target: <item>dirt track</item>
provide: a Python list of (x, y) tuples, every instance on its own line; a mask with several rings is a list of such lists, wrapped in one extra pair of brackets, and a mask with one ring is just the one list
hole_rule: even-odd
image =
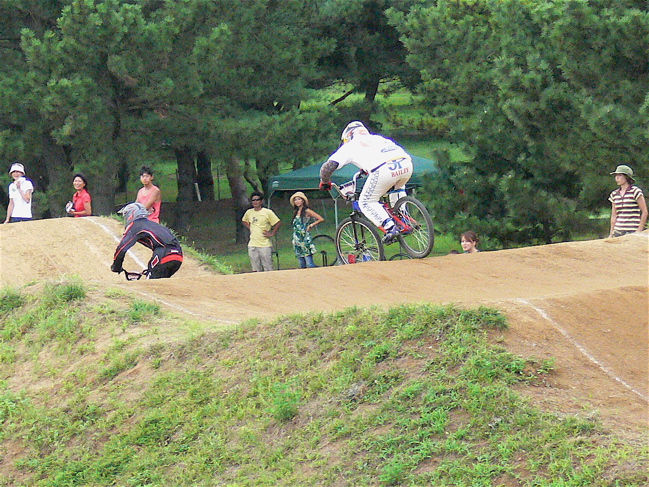
[[(619, 432), (634, 438), (646, 438), (649, 400), (649, 291), (649, 232), (620, 238), (570, 243), (467, 255), (452, 255), (421, 260), (369, 263), (347, 266), (227, 276), (214, 275), (189, 259), (171, 280), (129, 282), (108, 270), (122, 227), (111, 219), (93, 218), (46, 220), (0, 226), (0, 284), (17, 286), (70, 273), (103, 286), (127, 288), (179, 313), (220, 324), (239, 322), (251, 318), (269, 319), (284, 314), (338, 310), (351, 306), (383, 306), (415, 302), (454, 303), (471, 307), (483, 304), (500, 309), (508, 316), (511, 329), (502, 336), (502, 344), (515, 353), (542, 358), (555, 357), (557, 370), (548, 386), (525, 390), (544, 407), (565, 414), (595, 414)], [(124, 263), (127, 270), (142, 270), (151, 254), (138, 245)]]

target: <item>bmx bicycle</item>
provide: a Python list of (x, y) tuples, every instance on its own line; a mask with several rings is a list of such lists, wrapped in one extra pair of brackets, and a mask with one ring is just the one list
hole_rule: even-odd
[(352, 203), (352, 213), (341, 222), (336, 229), (335, 242), (338, 259), (344, 264), (380, 260), (386, 260), (385, 251), (385, 246), (398, 241), (404, 253), (413, 258), (423, 258), (429, 255), (433, 248), (434, 242), (434, 231), (432, 219), (425, 206), (419, 200), (412, 196), (406, 196), (401, 198), (391, 207), (388, 196), (384, 196), (380, 201), (401, 232), (394, 241), (383, 243), (382, 238), (382, 232), (361, 213), (357, 200), (358, 196), (356, 189), (358, 179), (363, 176), (364, 172), (360, 171), (353, 175), (352, 180), (339, 186), (332, 184), (344, 199)]

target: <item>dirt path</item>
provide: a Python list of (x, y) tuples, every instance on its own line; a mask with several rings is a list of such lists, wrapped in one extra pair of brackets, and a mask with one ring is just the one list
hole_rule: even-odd
[[(58, 219), (0, 226), (0, 284), (23, 285), (40, 279), (55, 279), (64, 274), (76, 274), (88, 281), (130, 290), (188, 316), (217, 323), (235, 323), (251, 318), (269, 319), (285, 314), (339, 310), (351, 306), (389, 306), (399, 303), (457, 303), (464, 306), (486, 305), (500, 309), (508, 316), (511, 329), (498, 339), (510, 350), (521, 355), (555, 359), (557, 370), (548, 386), (524, 390), (548, 410), (564, 413), (596, 414), (618, 431), (638, 439), (647, 434), (649, 386), (648, 329), (649, 315), (649, 233), (614, 239), (559, 244), (469, 255), (452, 255), (415, 261), (376, 262), (359, 265), (227, 276), (213, 275), (188, 258), (176, 276), (168, 280), (128, 282), (109, 271), (112, 255), (122, 230), (116, 221), (94, 217), (78, 219)], [(140, 270), (150, 257), (145, 248), (138, 246), (124, 264), (130, 270)]]

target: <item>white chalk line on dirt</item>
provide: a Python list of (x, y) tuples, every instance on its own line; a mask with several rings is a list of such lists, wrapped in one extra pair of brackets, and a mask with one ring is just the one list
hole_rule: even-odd
[(238, 322), (226, 320), (215, 318), (209, 315), (200, 313), (196, 313), (190, 310), (166, 301), (152, 294), (143, 291), (137, 290), (133, 290), (142, 295), (159, 302), (167, 306), (175, 309), (184, 313), (199, 317), (208, 318), (224, 324), (229, 324), (233, 325), (238, 324)]
[(563, 328), (542, 309), (526, 300), (520, 298), (515, 300), (526, 305), (532, 308), (546, 320), (552, 324), (554, 328), (558, 331), (571, 343), (586, 357), (606, 374), (611, 378), (618, 382), (645, 401), (649, 402), (649, 397), (634, 388), (622, 379), (613, 373), (610, 369), (600, 362), (581, 345)]
[[(100, 227), (107, 233), (119, 244), (120, 238), (113, 233), (113, 231), (104, 225), (90, 218), (83, 218), (82, 220), (90, 222)], [(145, 268), (146, 266), (134, 253), (133, 254), (130, 249), (126, 253), (132, 258), (133, 258), (140, 267)]]
[[(196, 313), (190, 310), (166, 301), (152, 294), (138, 290), (133, 290), (136, 292), (148, 298), (161, 303), (169, 307), (190, 315), (199, 317), (208, 318), (215, 320), (220, 323), (229, 324), (238, 324), (238, 322), (220, 319), (212, 317), (212, 316), (200, 313)], [(108, 227), (92, 219), (87, 218), (83, 218), (84, 221), (88, 221), (100, 227), (114, 239), (119, 245), (120, 239)], [(129, 250), (127, 253), (135, 260), (137, 264), (144, 268), (146, 265), (136, 256)]]

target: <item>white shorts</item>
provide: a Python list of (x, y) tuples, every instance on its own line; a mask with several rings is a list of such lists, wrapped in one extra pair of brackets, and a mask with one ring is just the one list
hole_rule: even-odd
[(363, 214), (379, 228), (390, 217), (379, 200), (384, 195), (393, 187), (398, 190), (405, 189), (405, 185), (410, 179), (413, 173), (413, 167), (411, 158), (405, 158), (387, 162), (369, 174), (358, 200), (359, 205)]

